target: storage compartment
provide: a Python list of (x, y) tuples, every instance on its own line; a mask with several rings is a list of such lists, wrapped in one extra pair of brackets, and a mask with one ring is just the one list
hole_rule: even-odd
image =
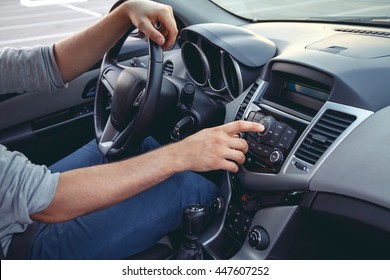
[[(319, 194), (314, 201), (313, 206), (309, 209), (298, 211), (284, 231), (267, 258), (272, 259), (317, 259), (321, 260), (348, 259), (390, 259), (390, 233), (387, 229), (389, 225), (375, 225), (375, 220), (389, 221), (390, 215), (390, 210), (360, 201), (340, 196), (328, 194)], [(370, 213), (371, 221), (362, 220), (360, 215), (362, 211)], [(344, 210), (339, 210), (342, 205)], [(327, 205), (325, 210), (324, 205)]]

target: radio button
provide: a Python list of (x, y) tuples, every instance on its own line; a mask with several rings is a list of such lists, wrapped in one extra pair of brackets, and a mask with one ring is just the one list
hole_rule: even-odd
[(275, 129), (282, 132), (286, 129), (287, 125), (279, 122), (276, 122), (275, 127)]
[(248, 144), (250, 151), (259, 156), (269, 157), (272, 152), (273, 152), (273, 148), (269, 146), (262, 144), (255, 144), (251, 142), (248, 142)]
[(256, 113), (254, 117), (253, 121), (258, 122), (265, 116), (261, 113), (257, 112)]
[(285, 132), (283, 134), (280, 140), (277, 145), (277, 147), (284, 149), (287, 149), (291, 143), (296, 133), (296, 130), (292, 129), (291, 127), (287, 127)]
[(247, 119), (247, 121), (252, 121), (253, 123), (254, 119), (254, 118), (256, 114), (256, 112), (252, 111), (251, 111), (248, 116)]

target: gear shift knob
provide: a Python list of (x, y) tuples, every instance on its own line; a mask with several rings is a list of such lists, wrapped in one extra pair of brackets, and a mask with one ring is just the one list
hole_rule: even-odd
[(195, 240), (199, 239), (199, 236), (202, 232), (205, 226), (207, 219), (207, 212), (205, 208), (198, 204), (195, 204), (190, 206), (186, 208), (183, 214), (183, 224), (185, 228), (186, 232), (186, 236), (185, 237), (190, 240)]
[(183, 224), (185, 232), (184, 236), (184, 240), (180, 247), (178, 252), (177, 259), (198, 260), (203, 259), (203, 254), (201, 246), (198, 241), (201, 233), (202, 233), (207, 222), (208, 211), (205, 208), (198, 204), (188, 206), (183, 213)]

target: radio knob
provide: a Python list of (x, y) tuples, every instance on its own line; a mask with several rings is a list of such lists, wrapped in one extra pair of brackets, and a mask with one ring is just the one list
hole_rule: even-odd
[(281, 151), (277, 150), (276, 150), (272, 152), (269, 158), (272, 163), (279, 165), (283, 162), (283, 153)]
[(274, 117), (270, 116), (264, 116), (258, 123), (264, 126), (264, 130), (262, 132), (258, 132), (257, 134), (259, 143), (260, 142), (265, 141), (269, 139), (274, 133), (276, 121)]
[(248, 235), (248, 241), (250, 246), (258, 250), (264, 250), (268, 248), (270, 241), (269, 235), (268, 234), (264, 228), (259, 226), (254, 226), (250, 231)]

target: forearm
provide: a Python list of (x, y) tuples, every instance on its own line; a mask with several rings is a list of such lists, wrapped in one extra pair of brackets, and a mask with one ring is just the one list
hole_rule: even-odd
[(245, 161), (245, 154), (248, 150), (248, 146), (245, 140), (237, 137), (237, 133), (247, 131), (258, 132), (263, 131), (264, 127), (255, 122), (238, 121), (221, 126), (205, 129), (179, 142), (165, 146), (142, 155), (119, 162), (69, 171), (61, 174), (54, 198), (49, 206), (44, 210), (33, 215), (32, 218), (46, 223), (64, 221), (97, 210), (108, 207), (133, 196), (161, 182), (176, 173), (190, 170), (200, 172), (214, 170), (226, 170), (237, 173), (238, 166)]
[(124, 14), (123, 10), (119, 8), (106, 16), (100, 21), (89, 27), (79, 32), (56, 43), (54, 48), (56, 60), (64, 82), (68, 82), (75, 78), (86, 71), (101, 59), (104, 55), (123, 35), (127, 31), (131, 24), (130, 19)]
[(65, 221), (87, 213), (108, 207), (133, 196), (153, 186), (166, 179), (177, 172), (187, 169), (184, 164), (176, 162), (177, 157), (174, 148), (170, 145), (130, 159), (118, 162), (85, 168), (68, 171), (60, 174), (57, 190), (53, 200), (47, 209), (31, 216), (33, 219), (48, 223)]
[[(172, 46), (177, 36), (177, 30), (176, 25), (171, 7), (151, 1), (130, 0), (125, 2), (97, 23), (82, 31), (55, 44), (55, 55), (64, 81), (67, 82), (73, 79), (87, 70), (97, 62), (125, 33), (129, 29), (131, 25), (135, 26), (148, 37), (166, 49)], [(156, 23), (160, 23), (161, 27), (158, 32), (155, 27)]]

